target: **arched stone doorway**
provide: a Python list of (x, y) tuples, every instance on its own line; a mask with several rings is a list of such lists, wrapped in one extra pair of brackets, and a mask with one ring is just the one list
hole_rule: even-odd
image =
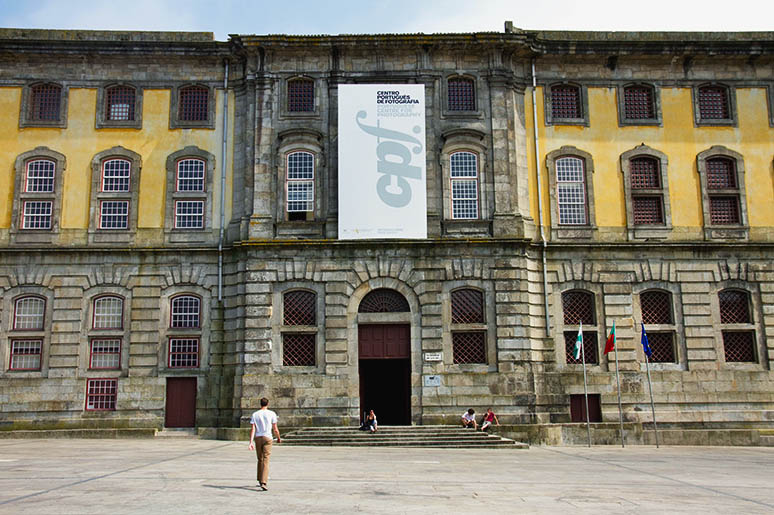
[[(399, 314), (410, 314), (409, 304), (402, 294), (392, 289), (380, 288), (371, 291), (361, 301), (358, 308), (358, 315), (381, 314), (370, 323), (359, 323), (358, 328), (358, 367), (360, 387), (360, 415), (373, 408), (381, 425), (411, 425), (411, 327), (409, 323), (404, 323), (406, 317)], [(383, 315), (394, 313), (393, 317)]]

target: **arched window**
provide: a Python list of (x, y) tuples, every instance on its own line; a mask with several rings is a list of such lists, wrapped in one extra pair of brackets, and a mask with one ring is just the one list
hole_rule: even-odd
[(170, 328), (200, 328), (201, 305), (201, 301), (198, 297), (191, 295), (180, 295), (173, 298), (171, 302), (171, 313)]
[(649, 346), (652, 352), (649, 361), (657, 363), (677, 363), (677, 358), (675, 336), (676, 332), (671, 293), (659, 290), (648, 290), (640, 293), (641, 322), (646, 328)]
[(556, 160), (556, 190), (557, 205), (560, 225), (586, 225), (588, 220), (587, 215), (587, 206), (584, 161), (578, 157), (566, 156)]
[(11, 328), (9, 341), (10, 345), (10, 353), (9, 370), (18, 371), (41, 371), (43, 349), (45, 313), (46, 303), (45, 299), (40, 297), (27, 295), (17, 298), (14, 302), (13, 322)]
[(719, 292), (718, 297), (720, 312), (721, 332), (723, 343), (725, 362), (757, 362), (755, 340), (755, 331), (751, 314), (749, 294), (745, 291), (733, 289), (727, 289)]
[(119, 146), (98, 153), (92, 159), (92, 181), (91, 202), (93, 217), (89, 232), (91, 242), (131, 242), (137, 227), (139, 192), (139, 178), (141, 167), (141, 157), (134, 152)]
[(91, 330), (89, 336), (89, 369), (96, 370), (115, 370), (121, 368), (121, 358), (122, 344), (124, 336), (123, 331), (124, 299), (115, 295), (102, 295), (94, 298)]
[[(48, 230), (52, 228), (52, 223), (54, 207), (54, 198), (42, 198), (41, 194), (53, 193), (56, 180), (56, 163), (48, 159), (36, 159), (27, 162), (25, 167), (24, 192), (21, 209), (21, 229), (31, 229)], [(36, 195), (25, 195), (30, 193)]]
[(284, 366), (316, 366), (317, 308), (316, 293), (305, 290), (291, 290), (283, 294), (282, 360)]
[[(597, 322), (594, 293), (582, 290), (572, 290), (561, 293), (562, 302), (565, 350), (566, 364), (582, 364), (584, 359), (586, 364), (598, 364), (597, 339)], [(583, 336), (583, 357), (575, 357), (574, 350), (579, 332)]]
[(448, 111), (476, 111), (475, 92), (475, 85), (473, 80), (465, 77), (454, 77), (447, 80), (448, 106)]
[(315, 108), (314, 103), (314, 81), (310, 79), (302, 78), (287, 80), (287, 111), (292, 113), (305, 112), (313, 112)]
[(484, 296), (482, 291), (470, 288), (463, 288), (451, 291), (451, 328), (453, 359), (453, 363), (457, 364), (470, 363), (487, 363), (487, 351), (486, 346), (487, 338), (484, 309)]
[(546, 165), (549, 182), (550, 212), (551, 218), (551, 238), (559, 240), (567, 238), (572, 239), (591, 238), (596, 228), (593, 181), (594, 163), (591, 154), (573, 146), (564, 146), (558, 149), (548, 152), (546, 156)]
[(26, 330), (39, 331), (44, 329), (45, 299), (39, 297), (29, 296), (25, 296), (16, 300), (14, 307), (13, 330)]
[(123, 326), (123, 299), (116, 296), (102, 296), (95, 299), (94, 304), (92, 329), (121, 329)]
[(314, 156), (311, 152), (299, 151), (287, 153), (286, 178), (286, 208), (289, 221), (308, 219), (306, 213), (314, 211), (314, 189), (315, 174), (314, 165)]
[(377, 313), (400, 312), (410, 312), (410, 307), (404, 296), (395, 290), (383, 288), (373, 290), (363, 297), (359, 305), (358, 313)]
[(715, 146), (697, 155), (697, 164), (702, 192), (702, 200), (705, 230), (705, 235), (711, 238), (744, 238), (747, 234), (747, 219), (746, 198), (744, 180), (744, 161), (741, 155), (731, 150), (721, 146)]
[(475, 153), (463, 151), (464, 152), (454, 152), (450, 156), (451, 197), (452, 219), (477, 219), (479, 215), (478, 159)]
[(620, 159), (624, 183), (624, 189), (626, 204), (627, 226), (630, 238), (663, 238), (668, 235), (667, 231), (671, 228), (671, 211), (668, 182), (667, 169), (668, 162), (666, 154), (643, 144), (623, 153)]

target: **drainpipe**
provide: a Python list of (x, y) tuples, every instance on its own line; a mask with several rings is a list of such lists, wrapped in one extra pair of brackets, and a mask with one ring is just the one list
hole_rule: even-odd
[(536, 98), (536, 90), (537, 84), (535, 66), (535, 58), (531, 60), (532, 82), (532, 99), (533, 115), (534, 149), (537, 180), (538, 218), (538, 222), (542, 247), (542, 266), (543, 294), (546, 325), (545, 329), (547, 338), (550, 336), (550, 320), (548, 296), (548, 286), (546, 261), (547, 243), (545, 235), (543, 222), (542, 185), (540, 159), (540, 152), (538, 132), (538, 120)]
[(221, 172), (220, 199), (220, 204), (219, 215), (220, 225), (218, 249), (218, 301), (222, 303), (223, 277), (223, 247), (225, 232), (225, 192), (226, 182), (227, 160), (228, 112), (228, 91), (229, 63), (227, 59), (223, 61), (225, 65), (224, 77), (223, 116), (222, 124), (223, 128), (222, 143)]

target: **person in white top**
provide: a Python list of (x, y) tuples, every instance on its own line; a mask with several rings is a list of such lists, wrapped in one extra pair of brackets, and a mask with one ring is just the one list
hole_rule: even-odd
[(277, 438), (277, 443), (281, 443), (281, 439), (277, 424), (278, 418), (275, 412), (268, 410), (269, 400), (265, 397), (260, 400), (261, 408), (253, 413), (251, 417), (251, 430), (250, 441), (248, 447), (249, 450), (255, 450), (257, 457), (257, 480), (262, 490), (268, 490), (267, 485), (269, 466), (269, 462), (272, 445), (272, 430)]
[(462, 426), (466, 428), (473, 428), (474, 430), (478, 427), (475, 418), (475, 412), (472, 408), (464, 412), (461, 418)]

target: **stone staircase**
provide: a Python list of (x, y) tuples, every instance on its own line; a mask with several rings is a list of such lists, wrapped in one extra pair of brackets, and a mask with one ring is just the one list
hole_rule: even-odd
[(177, 439), (179, 438), (196, 439), (200, 438), (195, 428), (165, 428), (163, 430), (155, 432), (155, 438)]
[(454, 426), (380, 426), (376, 434), (353, 427), (329, 427), (305, 428), (287, 432), (282, 437), (283, 445), (316, 446), (388, 447), (425, 447), (448, 448), (497, 448), (528, 449), (529, 445), (495, 435)]

